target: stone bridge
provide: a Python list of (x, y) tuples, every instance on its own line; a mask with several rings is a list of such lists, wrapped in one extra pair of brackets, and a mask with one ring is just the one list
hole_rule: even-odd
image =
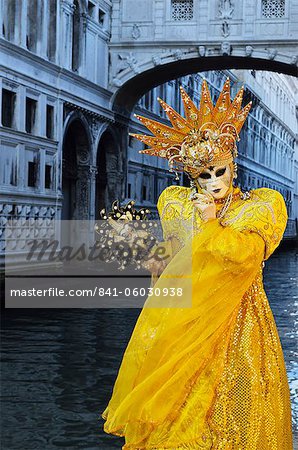
[(150, 89), (167, 81), (192, 73), (215, 69), (226, 69), (230, 68), (267, 70), (297, 76), (298, 46), (298, 0), (118, 0), (113, 0), (111, 36), (109, 47), (110, 54), (109, 87), (114, 93), (112, 100), (114, 110), (122, 114), (128, 115), (138, 99)]

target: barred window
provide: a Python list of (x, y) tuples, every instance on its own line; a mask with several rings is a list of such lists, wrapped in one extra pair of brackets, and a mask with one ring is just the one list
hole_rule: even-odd
[(268, 18), (281, 18), (285, 16), (285, 0), (262, 0), (262, 16)]
[(171, 15), (173, 20), (180, 21), (185, 21), (192, 20), (193, 18), (193, 0), (172, 0), (171, 3)]

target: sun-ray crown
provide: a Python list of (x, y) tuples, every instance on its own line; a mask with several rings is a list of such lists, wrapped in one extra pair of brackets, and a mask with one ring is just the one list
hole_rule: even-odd
[(230, 97), (230, 80), (228, 77), (215, 105), (213, 104), (207, 83), (205, 78), (202, 83), (200, 105), (198, 109), (181, 85), (180, 90), (184, 108), (185, 118), (160, 98), (158, 100), (170, 120), (172, 127), (139, 115), (135, 115), (154, 135), (150, 136), (131, 133), (129, 134), (150, 147), (138, 152), (169, 159), (170, 170), (187, 172), (194, 178), (206, 165), (232, 162), (237, 155), (237, 149), (236, 142), (240, 140), (239, 135), (241, 129), (251, 108), (252, 102), (248, 103), (245, 107), (241, 109), (244, 88), (242, 85), (232, 103)]

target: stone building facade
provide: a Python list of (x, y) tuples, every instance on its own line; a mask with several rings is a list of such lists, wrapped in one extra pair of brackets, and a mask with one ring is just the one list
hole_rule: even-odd
[[(111, 24), (119, 15), (119, 1), (101, 0), (22, 0), (1, 0), (0, 55), (1, 60), (0, 161), (0, 234), (10, 219), (54, 220), (81, 219), (92, 220), (99, 217), (99, 210), (105, 206), (109, 207), (115, 198), (126, 200), (133, 198), (137, 200), (137, 206), (146, 205), (156, 212), (155, 206), (159, 193), (168, 185), (177, 182), (168, 170), (166, 161), (139, 154), (140, 142), (128, 137), (128, 131), (143, 132), (141, 125), (112, 108), (116, 85), (111, 83), (113, 42), (119, 38), (112, 30)], [(233, 94), (244, 81), (248, 98), (254, 98), (255, 106), (240, 144), (239, 179), (245, 188), (268, 185), (281, 191), (286, 199), (292, 223), (295, 217), (297, 165), (294, 160), (294, 150), (297, 128), (294, 119), (297, 100), (297, 85), (281, 75), (271, 75), (227, 70), (215, 70), (170, 80), (152, 89), (138, 101), (135, 111), (153, 118), (164, 117), (156, 100), (157, 95), (180, 110), (182, 105), (178, 93), (179, 84), (183, 84), (196, 101), (199, 94), (202, 75), (209, 81), (214, 100), (216, 98), (228, 73), (233, 81)], [(182, 2), (174, 2), (175, 20), (188, 20), (191, 9), (180, 8)], [(15, 231), (11, 230), (10, 249), (15, 252), (22, 252), (22, 239), (15, 243)], [(118, 63), (121, 71), (135, 67), (132, 57), (124, 57)], [(137, 22), (130, 33), (134, 42), (138, 39), (140, 28)], [(187, 183), (182, 177), (178, 183)], [(273, 104), (269, 104), (270, 98), (275, 99)]]
[[(1, 195), (0, 217), (3, 231), (8, 218), (57, 219), (93, 219), (100, 207), (116, 198), (124, 195), (124, 173), (126, 161), (125, 153), (120, 153), (122, 135), (120, 122), (115, 127), (115, 118), (110, 107), (111, 92), (107, 89), (108, 77), (108, 43), (110, 36), (111, 2), (98, 0), (91, 2), (73, 0), (45, 1), (34, 0), (22, 1), (12, 0), (8, 2), (2, 2), (1, 45), (1, 127), (0, 177)], [(14, 247), (13, 235), (10, 243), (14, 251), (23, 251)], [(36, 33), (32, 33), (32, 23), (37, 23)]]

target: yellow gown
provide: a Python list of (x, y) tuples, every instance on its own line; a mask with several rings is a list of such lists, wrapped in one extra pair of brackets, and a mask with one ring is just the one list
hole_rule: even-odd
[[(250, 198), (243, 199), (239, 188), (233, 188), (232, 203), (223, 218), (202, 222), (189, 197), (190, 187), (170, 186), (161, 193), (157, 205), (163, 229), (164, 237), (172, 258), (160, 277), (155, 280), (154, 288), (182, 287), (184, 298), (191, 297), (191, 307), (179, 304), (179, 298), (167, 299), (164, 307), (162, 297), (155, 295), (148, 297), (136, 324), (122, 361), (110, 401), (103, 414), (105, 432), (125, 437), (124, 450), (191, 450), (292, 450), (291, 408), (288, 382), (281, 345), (273, 316), (263, 287), (262, 272), (264, 264), (281, 241), (287, 223), (287, 210), (282, 195), (274, 190), (263, 188), (250, 191)], [(217, 210), (223, 206), (218, 202)]]

